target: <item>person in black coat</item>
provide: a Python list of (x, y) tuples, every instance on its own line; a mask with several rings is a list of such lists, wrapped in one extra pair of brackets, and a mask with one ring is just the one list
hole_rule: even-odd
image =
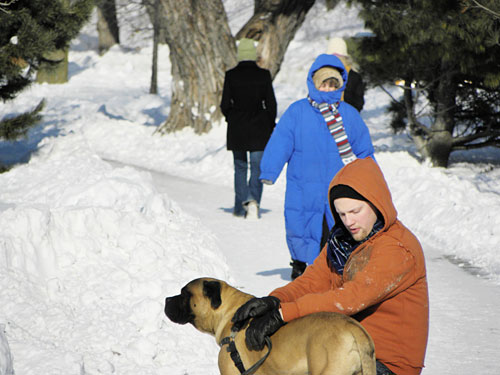
[(343, 63), (348, 73), (348, 77), (343, 97), (343, 100), (347, 103), (353, 106), (360, 112), (362, 111), (364, 104), (365, 85), (361, 76), (361, 75), (352, 68), (353, 62), (347, 51), (347, 46), (345, 42), (342, 38), (335, 37), (330, 40), (328, 45), (327, 52), (328, 54), (332, 54), (338, 57)]
[[(243, 38), (238, 45), (238, 65), (225, 73), (225, 78), (220, 108), (227, 121), (227, 149), (233, 152), (234, 164), (234, 178), (235, 200), (233, 215), (256, 218), (260, 217), (259, 210), (263, 187), (262, 183), (259, 179), (260, 171), (260, 163), (264, 149), (274, 128), (277, 110), (277, 105), (272, 84), (271, 74), (268, 70), (260, 68), (256, 63), (257, 55), (254, 40)], [(250, 163), (250, 178), (248, 181), (248, 163)]]

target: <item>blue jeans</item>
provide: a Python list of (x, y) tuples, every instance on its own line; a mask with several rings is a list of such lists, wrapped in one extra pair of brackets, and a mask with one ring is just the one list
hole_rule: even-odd
[(248, 181), (248, 152), (244, 151), (233, 151), (234, 167), (234, 183), (235, 197), (234, 214), (244, 214), (245, 212), (243, 205), (251, 200), (255, 200), (260, 205), (263, 188), (263, 186), (259, 178), (260, 174), (260, 163), (263, 155), (263, 151), (250, 151), (250, 178)]

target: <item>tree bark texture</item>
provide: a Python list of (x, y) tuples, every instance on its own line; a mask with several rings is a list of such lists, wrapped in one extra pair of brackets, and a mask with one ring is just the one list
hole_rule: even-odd
[(68, 82), (68, 49), (63, 50), (57, 50), (43, 54), (40, 64), (37, 70), (36, 82), (41, 83), (58, 84), (62, 84)]
[(437, 83), (434, 93), (435, 107), (435, 119), (431, 126), (431, 134), (428, 140), (425, 148), (427, 157), (431, 160), (432, 165), (447, 168), (449, 157), (452, 151), (453, 141), (453, 131), (455, 126), (454, 115), (456, 108), (455, 98), (457, 89), (453, 75), (454, 73), (454, 67), (444, 62), (441, 67), (442, 74), (440, 79)]
[(170, 113), (168, 119), (157, 131), (164, 133), (179, 130), (187, 126), (194, 128), (195, 132), (200, 134), (209, 131), (213, 122), (219, 121), (222, 117), (219, 106), (223, 87), (225, 71), (236, 65), (236, 49), (235, 42), (230, 30), (226, 14), (221, 0), (161, 0), (162, 25), (165, 32), (165, 38), (170, 50), (170, 59), (172, 66), (172, 95)]
[(153, 45), (152, 66), (152, 70), (150, 88), (150, 94), (158, 94), (158, 49), (160, 33), (160, 18), (159, 14), (160, 6), (160, 0), (154, 0), (154, 9), (152, 21), (153, 21)]
[(259, 41), (257, 49), (257, 53), (259, 57), (258, 64), (262, 67), (269, 70), (274, 78), (279, 71), (286, 51), (289, 44), (293, 38), (296, 32), (303, 22), (307, 13), (314, 4), (315, 0), (255, 0), (254, 14), (251, 18), (236, 35), (236, 39), (247, 38)]
[(457, 89), (453, 79), (453, 67), (443, 65), (442, 70), (443, 73), (440, 78), (436, 83), (432, 91), (433, 102), (435, 105), (433, 112), (435, 116), (429, 128), (419, 123), (415, 111), (415, 102), (413, 99), (413, 92), (410, 88), (404, 90), (404, 98), (411, 135), (418, 149), (424, 158), (429, 160), (433, 166), (447, 168), (449, 157), (453, 149), (453, 132), (455, 127), (454, 116), (454, 112), (456, 108), (455, 98)]
[(119, 43), (119, 28), (117, 18), (116, 7), (115, 0), (97, 0), (97, 11), (98, 19), (97, 23), (98, 37), (98, 46), (99, 54), (102, 55), (114, 45)]

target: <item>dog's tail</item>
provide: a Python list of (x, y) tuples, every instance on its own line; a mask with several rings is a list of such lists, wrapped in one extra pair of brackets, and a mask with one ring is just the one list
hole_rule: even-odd
[(365, 329), (359, 324), (355, 324), (358, 329), (351, 330), (355, 343), (358, 349), (359, 357), (361, 368), (361, 373), (364, 375), (376, 375), (376, 362), (375, 349), (373, 341), (371, 337)]

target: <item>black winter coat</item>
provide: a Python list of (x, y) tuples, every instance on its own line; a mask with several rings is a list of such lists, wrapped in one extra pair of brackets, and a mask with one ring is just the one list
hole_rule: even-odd
[(350, 69), (346, 86), (344, 93), (344, 101), (349, 104), (355, 107), (360, 113), (363, 108), (364, 104), (364, 99), (365, 85), (360, 74), (352, 69)]
[(227, 149), (237, 151), (263, 151), (275, 126), (275, 121), (277, 109), (277, 105), (272, 85), (271, 75), (269, 71), (258, 67), (255, 61), (241, 61), (236, 67), (226, 72), (220, 108), (225, 117), (228, 124), (227, 135)]

